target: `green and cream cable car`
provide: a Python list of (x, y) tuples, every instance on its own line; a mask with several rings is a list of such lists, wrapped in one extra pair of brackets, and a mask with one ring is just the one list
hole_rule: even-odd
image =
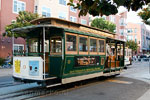
[[(21, 81), (26, 83), (31, 82), (37, 82), (38, 84), (42, 84), (48, 87), (58, 85), (79, 81), (96, 77), (105, 76), (115, 75), (120, 74), (124, 66), (124, 58), (125, 42), (115, 39), (115, 34), (110, 32), (84, 25), (67, 21), (61, 19), (53, 18), (41, 18), (30, 22), (34, 25), (25, 27), (13, 29), (12, 31), (16, 34), (22, 34), (26, 36), (26, 49), (21, 52), (13, 52), (13, 77), (15, 81)], [(120, 52), (122, 48), (123, 52)]]

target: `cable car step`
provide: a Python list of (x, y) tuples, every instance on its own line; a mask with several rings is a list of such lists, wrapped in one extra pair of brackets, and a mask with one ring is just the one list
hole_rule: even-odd
[(57, 77), (50, 77), (48, 78), (43, 79), (46, 80), (57, 79)]
[(46, 86), (46, 88), (48, 88), (56, 86), (62, 85), (62, 83), (56, 83), (58, 84), (54, 84)]

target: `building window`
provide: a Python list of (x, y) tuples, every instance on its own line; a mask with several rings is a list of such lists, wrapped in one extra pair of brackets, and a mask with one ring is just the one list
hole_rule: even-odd
[(19, 53), (23, 52), (24, 48), (24, 45), (22, 44), (14, 44), (14, 53), (16, 53), (21, 52)]
[(0, 1), (0, 11), (1, 9), (1, 0)]
[(129, 35), (127, 36), (128, 40), (133, 40), (133, 36), (131, 35)]
[(124, 18), (121, 18), (120, 21), (120, 26), (125, 26), (126, 25), (125, 21), (126, 22)]
[(135, 41), (137, 44), (137, 35), (135, 35)]
[(142, 28), (142, 33), (145, 34), (145, 30), (143, 29)]
[(87, 46), (88, 41), (86, 37), (79, 37), (79, 50), (83, 52), (87, 52), (88, 50), (88, 44)]
[(81, 19), (81, 24), (87, 25), (87, 21), (83, 19)]
[(127, 33), (132, 33), (134, 31), (131, 29), (127, 29)]
[(51, 16), (50, 12), (50, 8), (44, 7), (42, 7), (42, 16), (45, 17), (50, 17)]
[(134, 33), (138, 32), (137, 31), (136, 27), (134, 30)]
[(96, 39), (90, 39), (90, 52), (97, 52), (97, 48), (96, 45), (97, 47)]
[(15, 13), (19, 13), (21, 11), (25, 11), (25, 2), (20, 1), (18, 0), (14, 0), (13, 3), (13, 12)]
[(59, 18), (62, 19), (66, 19), (66, 13), (62, 12), (59, 13)]
[(72, 35), (66, 35), (66, 40), (67, 38), (66, 42), (67, 46), (67, 51), (76, 51), (76, 36)]
[(66, 7), (66, 0), (59, 0), (59, 4), (65, 5)]
[(110, 16), (110, 21), (114, 23), (115, 21), (115, 17), (114, 16)]
[(145, 36), (143, 34), (143, 47), (145, 47)]
[(38, 6), (35, 6), (35, 8), (34, 12), (37, 13), (38, 13)]
[[(70, 6), (70, 11), (74, 12), (75, 14), (77, 11), (78, 10), (73, 8), (75, 7), (72, 6)], [(74, 3), (74, 5), (75, 5), (75, 4)]]
[(124, 35), (124, 30), (122, 29), (120, 29), (120, 34), (123, 35)]
[(70, 16), (70, 21), (75, 22), (77, 22), (77, 18), (76, 17)]

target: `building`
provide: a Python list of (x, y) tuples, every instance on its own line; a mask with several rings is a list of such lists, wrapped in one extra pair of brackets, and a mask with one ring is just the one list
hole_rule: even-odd
[(69, 16), (68, 12), (69, 14), (67, 3), (69, 0), (33, 0), (35, 1), (34, 8), (34, 12), (39, 14), (40, 15), (44, 17), (54, 17), (63, 19), (68, 20), (68, 14)]
[[(85, 16), (78, 17), (79, 11), (79, 10), (74, 9), (74, 8), (67, 5), (67, 3), (70, 1), (68, 0), (0, 0), (0, 57), (6, 58), (9, 54), (12, 54), (12, 38), (8, 37), (3, 37), (2, 35), (5, 31), (5, 27), (15, 21), (17, 16), (18, 16), (19, 11), (27, 11), (35, 13), (37, 13), (43, 17), (53, 17), (60, 18), (65, 20), (69, 20), (70, 21), (87, 25), (89, 25), (89, 15)], [(25, 40), (21, 38), (16, 38), (15, 41), (14, 50), (19, 51), (25, 49)], [(77, 0), (74, 0), (74, 3), (77, 3)]]
[(116, 35), (117, 33), (116, 38), (117, 39), (125, 41), (127, 40), (127, 35), (126, 31), (127, 21), (126, 23), (127, 17), (127, 11), (114, 15), (109, 15), (111, 16), (102, 17), (109, 21), (115, 24), (116, 24)]
[[(67, 19), (73, 22), (80, 23), (85, 25), (89, 25), (89, 14), (88, 14), (85, 16), (79, 16), (81, 17), (78, 16), (79, 12), (79, 10), (75, 9), (71, 6), (69, 6), (69, 19)], [(74, 0), (75, 5), (78, 1), (79, 0)]]
[[(6, 58), (9, 54), (8, 53), (12, 54), (12, 38), (7, 37), (3, 37), (2, 35), (5, 31), (5, 26), (10, 24), (14, 21), (15, 21), (19, 11), (26, 11), (33, 12), (34, 10), (34, 0), (0, 0), (0, 57)], [(15, 39), (15, 43), (14, 48), (16, 50), (23, 50), (21, 49), (25, 48), (25, 40), (21, 38), (17, 38), (19, 39)]]
[[(115, 24), (116, 26), (116, 30), (115, 31), (116, 35), (116, 39), (122, 40), (125, 41), (127, 40), (127, 35), (126, 31), (127, 21), (126, 23), (127, 17), (127, 11), (114, 15), (104, 16), (101, 17), (104, 18), (106, 20), (111, 22)], [(94, 18), (98, 18), (101, 16), (95, 16), (97, 17), (90, 16), (90, 24), (91, 22)]]
[[(53, 17), (60, 18), (66, 20), (68, 20), (74, 22), (83, 24), (88, 25), (89, 25), (89, 17), (88, 13), (87, 16), (83, 16), (79, 17), (78, 14), (79, 14), (79, 10), (75, 9), (71, 6), (69, 6), (66, 4), (70, 1), (68, 0), (43, 0), (45, 1), (41, 0), (35, 0), (34, 11), (34, 12), (39, 14), (44, 17)], [(75, 5), (76, 4), (78, 0), (74, 0)]]
[(126, 29), (127, 31), (127, 40), (131, 40), (135, 41), (138, 45), (137, 54), (145, 54), (150, 52), (150, 30), (148, 30), (144, 24), (138, 24), (129, 22), (127, 25)]

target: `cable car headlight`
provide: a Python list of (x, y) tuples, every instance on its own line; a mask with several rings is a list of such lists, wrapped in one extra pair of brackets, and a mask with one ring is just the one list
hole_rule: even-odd
[(26, 65), (23, 65), (23, 69), (26, 69)]

